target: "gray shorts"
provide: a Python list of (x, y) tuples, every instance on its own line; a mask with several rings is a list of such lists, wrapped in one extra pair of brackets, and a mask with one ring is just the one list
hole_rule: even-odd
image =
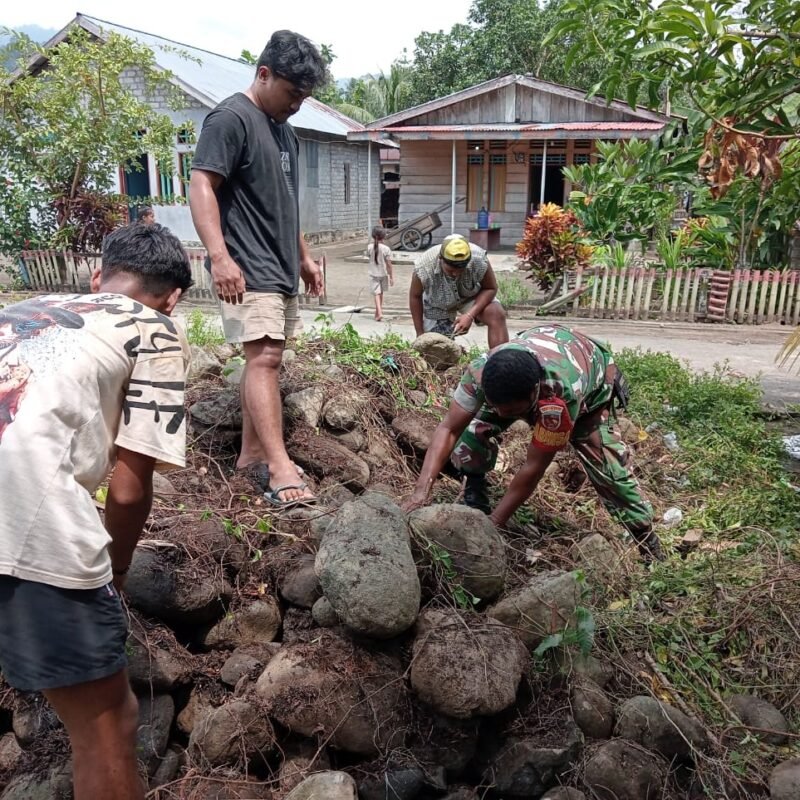
[(128, 630), (119, 595), (111, 584), (93, 590), (72, 590), (0, 575), (0, 671), (9, 685), (21, 691), (39, 691), (71, 686), (111, 676), (128, 666), (125, 648)]

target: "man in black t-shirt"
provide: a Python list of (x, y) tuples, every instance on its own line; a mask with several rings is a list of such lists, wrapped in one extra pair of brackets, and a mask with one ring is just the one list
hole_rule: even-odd
[(283, 437), (278, 376), (285, 342), (301, 330), (297, 292), (302, 277), (307, 292), (315, 296), (323, 290), (321, 270), (311, 257), (299, 228), (298, 185), (298, 140), (288, 120), (326, 76), (325, 62), (309, 39), (287, 30), (274, 33), (259, 59), (253, 84), (245, 91), (223, 100), (205, 119), (193, 161), (190, 188), (190, 206), (195, 227), (208, 252), (207, 264), (218, 296), (227, 342), (243, 344), (246, 364), (241, 383), (243, 418), (242, 450), (236, 467), (245, 471), (262, 489), (268, 502), (283, 506), (314, 499), (287, 455)]

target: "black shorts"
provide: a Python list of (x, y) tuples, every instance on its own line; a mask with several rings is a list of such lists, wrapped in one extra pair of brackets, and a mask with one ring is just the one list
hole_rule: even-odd
[(71, 686), (107, 677), (127, 667), (126, 652), (127, 624), (118, 593), (111, 584), (92, 590), (72, 590), (0, 575), (0, 671), (8, 684), (21, 691), (39, 691)]

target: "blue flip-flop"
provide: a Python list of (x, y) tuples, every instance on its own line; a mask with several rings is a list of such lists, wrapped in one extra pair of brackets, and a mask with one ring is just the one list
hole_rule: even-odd
[(313, 496), (289, 500), (281, 500), (279, 496), (281, 492), (291, 489), (305, 490), (309, 486), (304, 482), (296, 484), (287, 484), (273, 488), (269, 487), (263, 494), (265, 500), (274, 506), (281, 508), (289, 508), (304, 505), (311, 505), (317, 502), (317, 498)]

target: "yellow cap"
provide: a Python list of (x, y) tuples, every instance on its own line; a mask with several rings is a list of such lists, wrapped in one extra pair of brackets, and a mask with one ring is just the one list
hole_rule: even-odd
[(472, 255), (471, 249), (466, 239), (459, 235), (453, 235), (445, 238), (440, 250), (440, 256), (444, 262), (453, 267), (462, 268), (467, 266), (471, 259)]

